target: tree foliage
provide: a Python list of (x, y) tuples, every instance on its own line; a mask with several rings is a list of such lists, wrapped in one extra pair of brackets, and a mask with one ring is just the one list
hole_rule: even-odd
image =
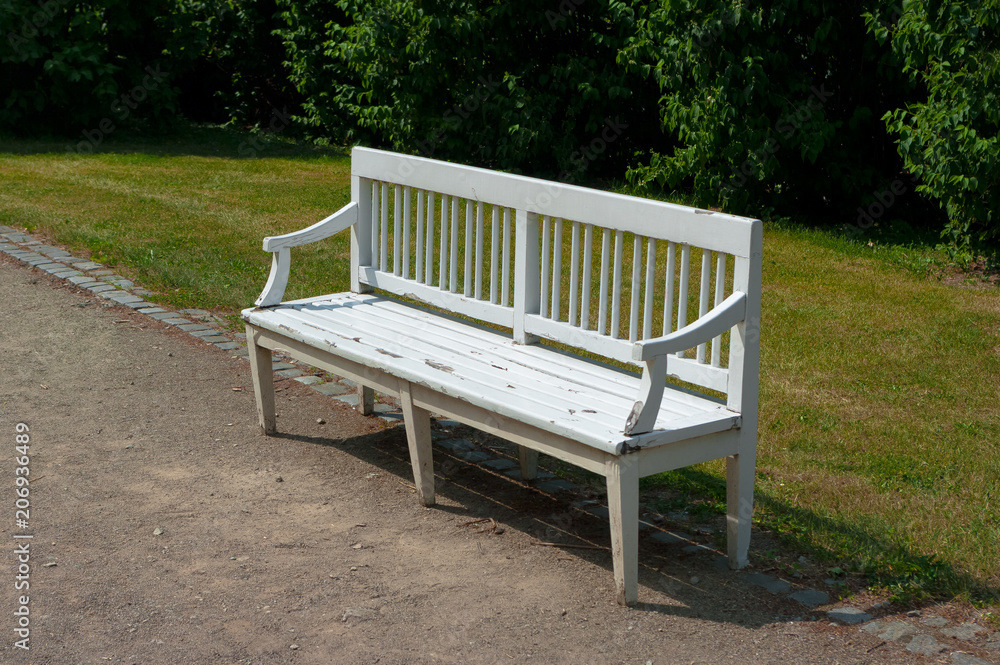
[(200, 53), (208, 33), (202, 24), (191, 25), (177, 9), (179, 3), (169, 0), (152, 0), (142, 3), (113, 0), (70, 2), (66, 0), (0, 0), (0, 78), (6, 83), (0, 97), (0, 127), (26, 132), (39, 130), (72, 133), (81, 129), (97, 127), (105, 120), (105, 127), (140, 121), (169, 122), (177, 112), (178, 90), (176, 84)]
[(564, 7), (546, 0), (512, 3), (501, 0), (428, 0), (420, 3), (399, 0), (339, 1), (344, 18), (323, 23), (311, 19), (312, 0), (285, 3), (294, 76), (299, 90), (318, 103), (307, 105), (306, 116), (311, 125), (341, 132), (346, 118), (357, 124), (346, 132), (395, 149), (494, 166), (554, 174), (562, 171), (567, 178), (607, 152), (618, 152), (637, 139), (605, 130), (610, 122), (620, 129), (641, 123), (632, 86), (644, 84), (616, 65), (614, 57), (633, 28), (633, 8), (627, 2), (564, 2)]
[(723, 0), (664, 0), (646, 5), (638, 19), (636, 32), (618, 59), (625, 66), (655, 80), (661, 92), (658, 108), (663, 128), (662, 138), (650, 142), (646, 161), (628, 173), (636, 184), (690, 189), (696, 202), (703, 205), (721, 204), (740, 212), (775, 210), (786, 214), (810, 208), (814, 214), (844, 215), (853, 207), (844, 205), (875, 189), (898, 169), (898, 162), (878, 118), (901, 99), (907, 83), (892, 62), (892, 53), (869, 37), (857, 4), (838, 0), (751, 2)]
[[(947, 212), (949, 221), (944, 233), (954, 247), (966, 252), (1000, 242), (1000, 227), (997, 223), (1000, 206), (1000, 55), (1000, 1), (987, 0), (965, 3), (943, 2), (939, 0), (908, 0), (897, 17), (874, 13), (867, 16), (870, 28), (880, 41), (890, 41), (894, 52), (901, 58), (904, 71), (920, 86), (921, 93), (884, 115), (887, 126), (898, 138), (898, 150), (906, 165), (921, 181), (918, 189), (937, 201)], [(890, 19), (899, 19), (893, 26)]]
[(0, 131), (75, 134), (79, 149), (91, 148), (121, 125), (152, 130), (167, 129), (178, 116), (284, 132), (294, 119), (297, 131), (318, 142), (368, 145), (574, 181), (626, 175), (636, 188), (746, 214), (779, 214), (844, 224), (859, 233), (883, 214), (937, 224), (936, 205), (947, 213), (946, 237), (957, 247), (1000, 246), (996, 215), (1000, 166), (997, 89), (1000, 0), (958, 3), (935, 0), (527, 0), (154, 0), (0, 0)]

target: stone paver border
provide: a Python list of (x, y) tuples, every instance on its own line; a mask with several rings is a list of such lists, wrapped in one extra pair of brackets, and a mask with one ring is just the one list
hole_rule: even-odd
[[(174, 327), (198, 340), (247, 360), (245, 334), (228, 332), (220, 326), (225, 321), (204, 309), (168, 310), (141, 297), (153, 294), (97, 262), (75, 257), (65, 250), (44, 243), (11, 227), (0, 225), (0, 252), (114, 303), (128, 307), (149, 318)], [(859, 625), (861, 630), (874, 634), (886, 642), (898, 642), (911, 652), (929, 656), (949, 651), (950, 661), (956, 665), (997, 665), (958, 649), (969, 646), (1000, 653), (1000, 633), (969, 622), (953, 625), (945, 618), (931, 615), (910, 622), (873, 620), (870, 613), (851, 606), (831, 607), (829, 593), (803, 587), (792, 582), (759, 572), (735, 573), (743, 583), (795, 600), (807, 612), (816, 608), (832, 622), (847, 625)], [(435, 424), (434, 443), (457, 459), (521, 481), (520, 470), (512, 459), (478, 450), (472, 441), (452, 436), (450, 431), (465, 426), (439, 417)], [(296, 381), (323, 395), (351, 406), (357, 406), (356, 384), (348, 379), (307, 373), (308, 368), (290, 363), (284, 358), (274, 357), (274, 371), (282, 378)], [(713, 565), (723, 570), (727, 559), (712, 547), (694, 542), (690, 534), (664, 529), (643, 520), (639, 530), (661, 546), (680, 546), (684, 554), (707, 554), (715, 557)], [(574, 484), (542, 470), (532, 485), (537, 489), (551, 494), (581, 490)], [(608, 519), (608, 508), (591, 499), (570, 504), (575, 509), (582, 510), (599, 519)], [(376, 415), (387, 422), (402, 426), (402, 413), (394, 404), (376, 404)], [(921, 617), (920, 611), (913, 611), (907, 617)], [(664, 520), (662, 516), (653, 515), (653, 522)], [(827, 580), (828, 586), (837, 587), (836, 581)]]

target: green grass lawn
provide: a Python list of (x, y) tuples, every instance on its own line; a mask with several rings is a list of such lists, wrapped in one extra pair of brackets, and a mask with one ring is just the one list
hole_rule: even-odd
[[(1000, 584), (1000, 293), (996, 287), (944, 283), (900, 266), (922, 264), (927, 250), (851, 243), (822, 232), (771, 224), (765, 226), (757, 526), (781, 535), (790, 551), (807, 553), (844, 569), (862, 571), (899, 598), (956, 597), (985, 602), (996, 600)], [(344, 153), (322, 152), (276, 141), (263, 144), (252, 159), (237, 159), (243, 137), (200, 130), (176, 140), (115, 145), (109, 152), (85, 156), (66, 152), (63, 144), (0, 142), (0, 224), (22, 227), (94, 257), (158, 293), (150, 298), (175, 307), (205, 307), (230, 316), (252, 303), (265, 282), (270, 258), (261, 249), (261, 237), (301, 228), (326, 216), (349, 201), (349, 159)], [(344, 235), (294, 251), (288, 298), (348, 288), (349, 242)], [(698, 505), (715, 514), (724, 509), (721, 464), (709, 464), (643, 481), (664, 507)]]

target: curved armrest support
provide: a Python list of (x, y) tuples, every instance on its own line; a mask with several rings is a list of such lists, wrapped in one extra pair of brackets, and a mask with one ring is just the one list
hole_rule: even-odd
[(628, 417), (623, 431), (627, 435), (635, 435), (649, 432), (654, 428), (665, 386), (667, 366), (667, 354), (688, 349), (719, 335), (745, 319), (746, 305), (746, 293), (736, 292), (694, 323), (665, 336), (636, 342), (633, 347), (633, 359), (644, 362), (638, 398)]
[(633, 359), (637, 361), (647, 361), (656, 356), (682, 351), (707, 341), (723, 333), (745, 319), (746, 305), (746, 294), (742, 292), (735, 292), (716, 307), (693, 323), (665, 336), (635, 342), (633, 349)]
[(358, 206), (357, 202), (351, 202), (325, 219), (304, 229), (279, 236), (266, 237), (263, 241), (263, 250), (267, 252), (276, 252), (283, 248), (289, 248), (315, 242), (336, 234), (341, 231), (348, 228), (357, 222), (358, 214)]
[(289, 278), (290, 262), (290, 248), (322, 240), (350, 227), (358, 221), (358, 203), (351, 202), (325, 219), (307, 228), (283, 235), (267, 237), (263, 239), (263, 250), (273, 253), (271, 269), (268, 280), (261, 294), (254, 303), (259, 307), (270, 307), (280, 304)]

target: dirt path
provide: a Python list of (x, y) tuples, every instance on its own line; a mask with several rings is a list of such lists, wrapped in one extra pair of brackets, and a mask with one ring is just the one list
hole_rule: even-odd
[[(676, 548), (643, 546), (640, 605), (630, 610), (614, 605), (608, 552), (536, 546), (536, 537), (552, 530), (552, 516), (572, 514), (567, 501), (437, 453), (439, 507), (424, 510), (413, 498), (404, 436), (377, 418), (366, 418), (294, 382), (278, 393), (280, 438), (264, 438), (257, 429), (247, 363), (135, 312), (0, 257), (0, 490), (6, 515), (0, 516), (0, 663), (400, 663), (654, 663), (934, 663), (860, 630), (823, 621), (791, 621), (810, 614), (795, 602), (746, 583), (741, 575), (718, 569), (711, 557), (680, 554)], [(14, 522), (15, 425), (30, 425), (30, 529), (17, 529)], [(30, 651), (16, 648), (16, 547), (30, 541)], [(584, 516), (560, 525), (592, 543), (607, 544), (606, 522)], [(495, 518), (497, 530), (467, 522)]]

